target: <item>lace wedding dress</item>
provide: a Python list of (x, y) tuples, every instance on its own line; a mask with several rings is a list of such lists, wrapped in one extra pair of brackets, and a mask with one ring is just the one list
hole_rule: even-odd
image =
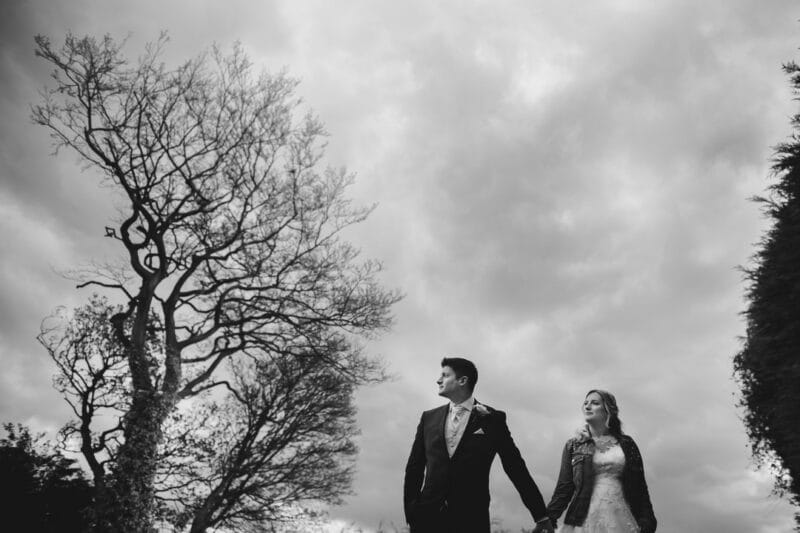
[(593, 462), (595, 478), (587, 516), (582, 526), (564, 525), (558, 533), (639, 533), (639, 528), (624, 498), (621, 476), (625, 462), (625, 456), (620, 446), (613, 437), (597, 438)]

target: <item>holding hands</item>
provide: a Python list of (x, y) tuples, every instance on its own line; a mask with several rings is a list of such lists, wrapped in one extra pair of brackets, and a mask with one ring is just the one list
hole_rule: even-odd
[(532, 532), (533, 533), (554, 533), (555, 529), (549, 518), (546, 518), (536, 522), (536, 525)]

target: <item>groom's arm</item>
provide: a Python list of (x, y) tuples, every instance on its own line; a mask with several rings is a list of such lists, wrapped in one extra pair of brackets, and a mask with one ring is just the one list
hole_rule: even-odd
[(499, 429), (498, 451), (504, 470), (519, 493), (524, 504), (532, 514), (534, 520), (538, 522), (547, 518), (545, 503), (540, 491), (532, 478), (520, 453), (512, 438), (506, 422), (506, 414), (496, 410), (494, 415), (498, 417), (497, 425)]
[(404, 487), (404, 510), (407, 523), (411, 523), (412, 513), (412, 507), (419, 497), (424, 476), (426, 461), (424, 443), (424, 414), (420, 420), (405, 470)]

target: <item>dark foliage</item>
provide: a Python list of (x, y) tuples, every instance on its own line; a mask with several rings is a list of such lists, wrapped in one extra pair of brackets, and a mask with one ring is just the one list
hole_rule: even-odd
[[(735, 374), (741, 386), (741, 404), (744, 409), (744, 419), (755, 459), (776, 471), (776, 491), (789, 497), (794, 504), (800, 504), (800, 427), (798, 415), (800, 408), (800, 113), (791, 118), (794, 132), (788, 141), (777, 146), (773, 169), (776, 180), (769, 188), (768, 196), (756, 198), (772, 223), (757, 246), (752, 267), (746, 269), (748, 307), (746, 311), (747, 329), (743, 348), (734, 358)], [(790, 77), (796, 100), (800, 100), (800, 67), (793, 62), (783, 67)]]
[(20, 531), (75, 533), (88, 531), (91, 525), (90, 516), (92, 497), (92, 486), (85, 480), (76, 462), (63, 456), (43, 440), (42, 436), (33, 436), (25, 425), (6, 423), (2, 426), (6, 434), (0, 441), (0, 500), (4, 509), (3, 516), (4, 525), (16, 524)]

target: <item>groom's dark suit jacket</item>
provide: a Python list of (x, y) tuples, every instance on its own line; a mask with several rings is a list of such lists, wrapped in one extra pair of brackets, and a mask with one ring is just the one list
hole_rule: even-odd
[(404, 504), (406, 520), (412, 527), (436, 520), (446, 514), (449, 524), (454, 520), (471, 525), (466, 529), (457, 527), (455, 531), (489, 531), (489, 475), (494, 456), (499, 455), (504, 469), (536, 521), (546, 517), (546, 508), (541, 493), (533, 480), (507, 427), (505, 413), (485, 406), (484, 413), (479, 412), (476, 402), (457, 448), (451, 458), (448, 454), (445, 438), (445, 427), (450, 404), (423, 412), (406, 467), (404, 487)]

